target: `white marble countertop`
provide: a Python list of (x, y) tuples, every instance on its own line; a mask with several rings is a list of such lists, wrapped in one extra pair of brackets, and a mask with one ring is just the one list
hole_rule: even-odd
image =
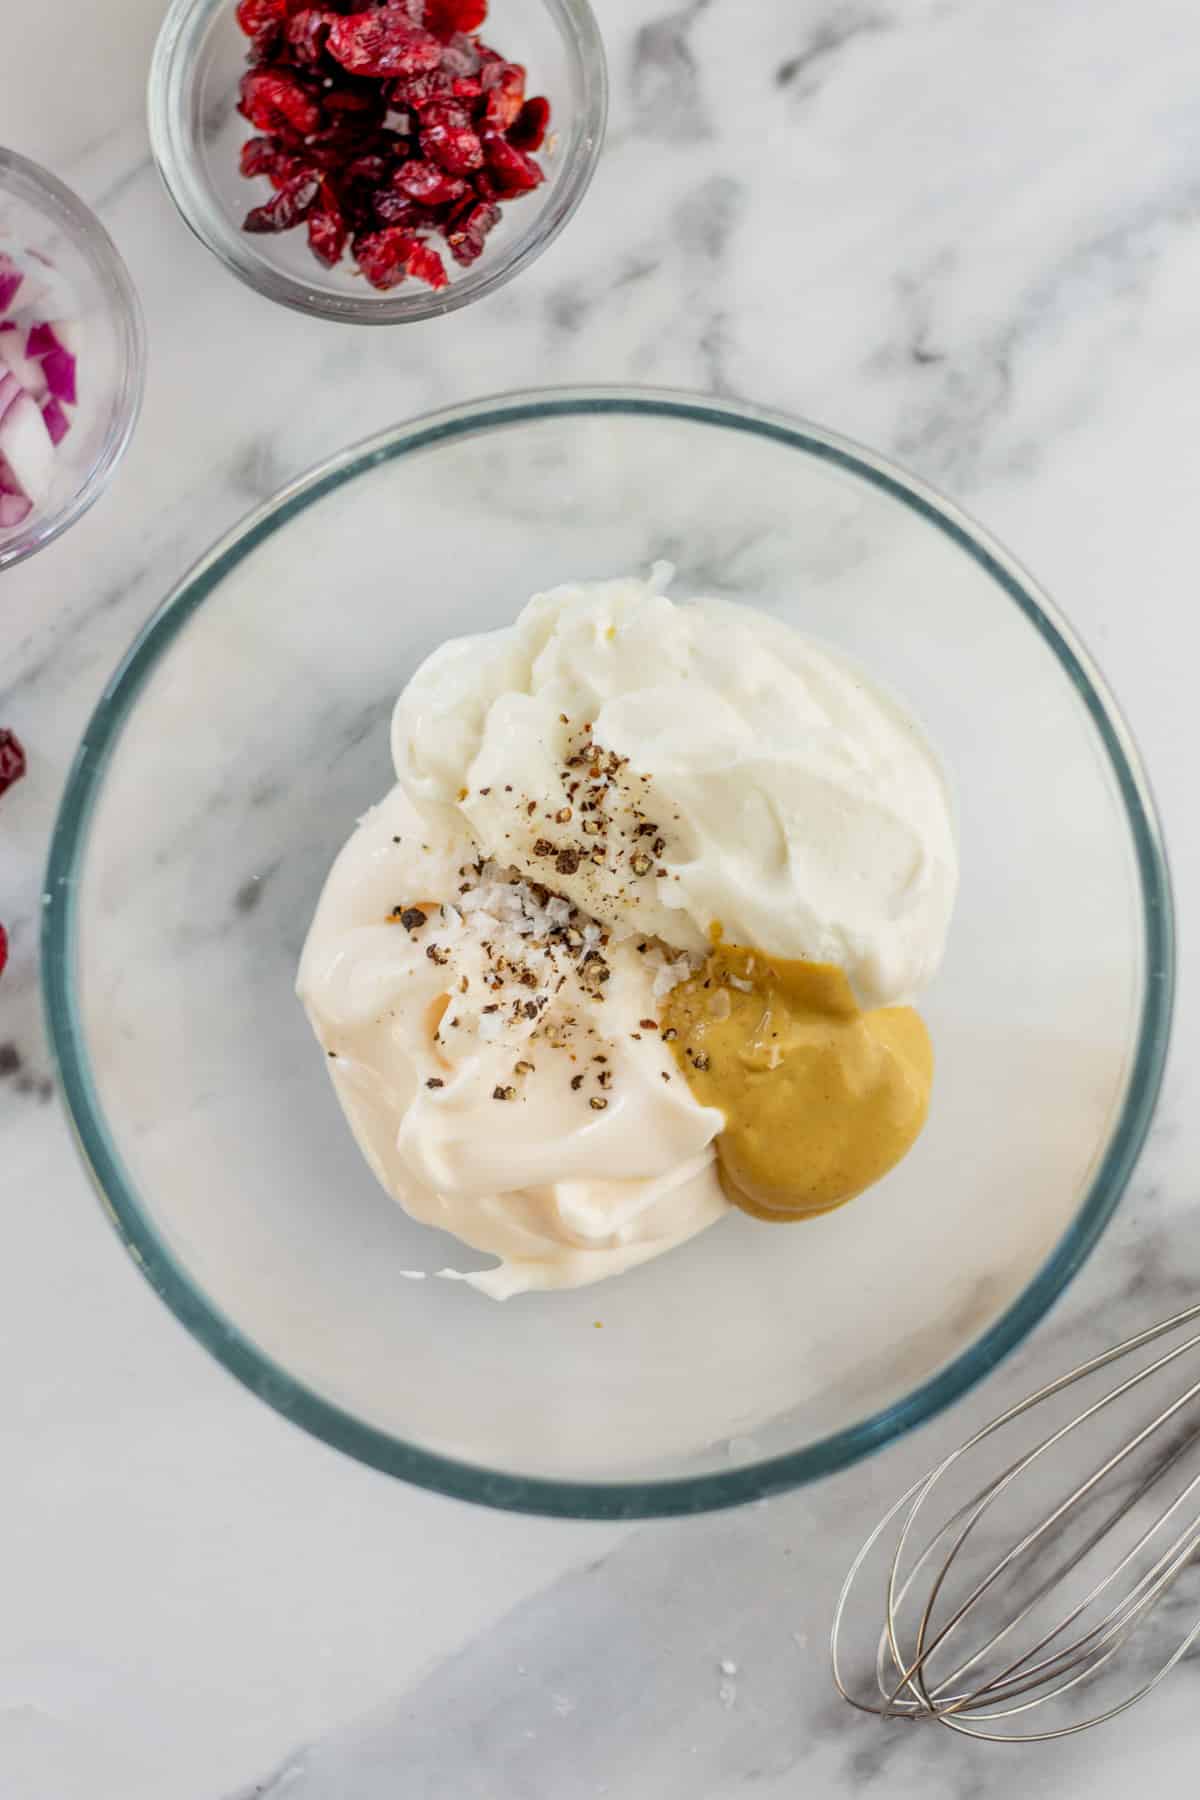
[[(883, 1499), (1033, 1376), (1200, 1291), (1200, 1244), (1190, 1220), (1200, 1126), (1182, 1103), (1200, 1016), (1185, 927), (1200, 893), (1193, 547), (1200, 412), (1200, 36), (1189, 0), (686, 0), (661, 14), (641, 0), (597, 0), (615, 78), (610, 143), (584, 211), (538, 266), (498, 297), (449, 319), (381, 334), (282, 315), (229, 279), (175, 218), (147, 157), (142, 84), (162, 0), (111, 0), (93, 7), (13, 7), (0, 76), (4, 140), (49, 165), (97, 207), (126, 256), (147, 308), (151, 362), (142, 425), (112, 491), (68, 538), (0, 580), (0, 719), (25, 738), (31, 770), (0, 816), (0, 913), (12, 931), (12, 962), (0, 988), (0, 1045), (15, 1047), (0, 1085), (0, 1181), (7, 1249), (0, 1261), (0, 1793), (12, 1800), (384, 1800), (585, 1800), (721, 1800), (734, 1795), (986, 1796), (1089, 1792), (1097, 1800), (1184, 1785), (1195, 1729), (1195, 1665), (1124, 1724), (1064, 1746), (997, 1753), (932, 1731), (880, 1730), (834, 1703), (822, 1644), (838, 1577)], [(478, 1511), (403, 1487), (324, 1449), (252, 1399), (184, 1334), (120, 1252), (81, 1172), (51, 1085), (37, 995), (36, 925), (47, 834), (73, 747), (104, 680), (151, 607), (218, 531), (314, 459), (399, 418), (491, 390), (569, 380), (640, 380), (721, 391), (790, 408), (896, 454), (980, 515), (1044, 580), (1102, 661), (1142, 745), (1165, 816), (1186, 939), (1173, 1059), (1157, 1128), (1119, 1218), (1071, 1295), (1001, 1374), (917, 1439), (819, 1488), (721, 1517), (634, 1529), (556, 1524)]]

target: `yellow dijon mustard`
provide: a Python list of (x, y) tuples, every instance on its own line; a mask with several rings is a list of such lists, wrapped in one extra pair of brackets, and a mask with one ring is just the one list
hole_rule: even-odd
[(923, 1021), (910, 1006), (861, 1011), (844, 971), (834, 965), (777, 958), (723, 943), (718, 926), (703, 970), (674, 988), (660, 1014), (678, 1064), (698, 1102), (722, 1111), (726, 1124), (716, 1142), (722, 1187), (731, 1203), (761, 1219), (785, 1222), (830, 1211), (861, 1193), (896, 1165), (916, 1141), (927, 1116), (933, 1069), (932, 1047)]

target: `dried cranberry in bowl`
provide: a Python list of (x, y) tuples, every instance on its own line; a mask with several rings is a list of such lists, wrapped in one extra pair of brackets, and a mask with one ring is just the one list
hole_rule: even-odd
[(250, 42), (238, 108), (258, 132), (241, 146), (241, 174), (269, 180), (275, 192), (247, 212), (243, 230), (270, 234), (306, 224), (310, 250), (327, 267), (337, 266), (347, 249), (365, 280), (384, 292), (412, 276), (440, 289), (449, 279), (435, 236), (464, 267), (477, 260), (504, 207), (541, 184), (545, 174), (535, 154), (543, 145), (550, 119), (550, 103), (542, 96), (526, 97), (526, 70), (479, 39), (488, 0), (336, 0), (319, 7), (298, 0), (237, 0), (237, 21)]

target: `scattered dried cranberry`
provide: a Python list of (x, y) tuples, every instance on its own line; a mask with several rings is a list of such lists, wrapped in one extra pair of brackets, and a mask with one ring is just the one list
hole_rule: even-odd
[(239, 27), (249, 37), (256, 38), (269, 31), (282, 27), (288, 18), (287, 0), (238, 0), (236, 16)]
[(418, 240), (416, 247), (410, 254), (408, 261), (408, 271), (435, 289), (441, 289), (448, 285), (449, 278), (443, 261), (439, 253), (426, 244)]
[(0, 976), (4, 972), (8, 959), (8, 936), (5, 927), (0, 922)]
[(19, 740), (10, 729), (0, 729), (0, 795), (26, 774), (26, 758), (24, 750)]
[(414, 158), (398, 168), (392, 176), (392, 186), (407, 197), (431, 208), (456, 204), (468, 196), (470, 189), (465, 181), (449, 174), (432, 162)]
[(507, 131), (516, 123), (524, 103), (526, 71), (522, 66), (494, 58), (484, 62), (480, 74), (481, 87), (486, 96), (484, 123), (489, 127), (499, 131)]
[(288, 48), (295, 61), (316, 66), (320, 63), (332, 23), (337, 15), (320, 8), (305, 7), (288, 18), (284, 34)]
[(413, 22), (408, 7), (399, 0), (391, 1), (375, 10), (359, 12), (336, 19), (330, 30), (326, 46), (330, 55), (352, 74), (381, 77), (397, 77), (437, 68), (441, 63), (442, 48), (433, 34)]
[(479, 76), (483, 60), (478, 40), (459, 31), (443, 44), (441, 68), (454, 79)]
[(265, 204), (250, 210), (243, 221), (243, 230), (253, 233), (272, 233), (288, 229), (306, 219), (316, 203), (320, 188), (319, 178), (311, 172), (302, 172), (284, 183), (273, 198)]
[(329, 89), (321, 95), (321, 103), (326, 113), (335, 115), (338, 122), (349, 127), (357, 117), (361, 123), (368, 118), (372, 124), (381, 124), (386, 111), (386, 101), (374, 83), (366, 82), (353, 86), (347, 84)]
[(500, 220), (501, 214), (498, 205), (478, 201), (448, 224), (445, 232), (449, 249), (456, 262), (465, 267), (475, 262), (482, 253), (486, 236)]
[(479, 137), (471, 128), (439, 122), (421, 126), (420, 145), (426, 156), (451, 174), (462, 175), (481, 168), (484, 163), (484, 149)]
[(311, 251), (327, 268), (339, 264), (348, 246), (368, 282), (385, 292), (412, 275), (438, 289), (448, 283), (445, 265), (427, 237), (439, 232), (458, 264), (469, 267), (482, 253), (486, 237), (501, 218), (500, 205), (534, 189), (545, 177), (532, 157), (545, 141), (551, 110), (545, 98), (525, 99), (526, 70), (477, 38), (487, 13), (487, 0), (236, 0), (237, 23), (250, 41), (238, 108), (260, 134), (245, 141), (239, 158), (243, 176), (270, 180), (276, 194), (246, 214), (248, 232), (283, 232), (305, 222)]
[(308, 218), (307, 231), (309, 245), (320, 261), (330, 267), (335, 266), (341, 259), (348, 236), (348, 228), (340, 211), (335, 206), (311, 212)]
[(419, 74), (403, 77), (392, 84), (389, 97), (393, 108), (419, 110), (433, 99), (452, 97), (454, 80), (442, 67)]
[(345, 164), (342, 174), (346, 182), (366, 184), (376, 188), (387, 181), (393, 166), (391, 157), (381, 152), (365, 152)]
[(261, 175), (271, 175), (278, 152), (273, 137), (260, 136), (247, 139), (241, 147), (239, 162), (240, 172), (245, 177), (255, 177)]
[(448, 279), (440, 257), (426, 246), (410, 231), (401, 227), (387, 227), (377, 232), (356, 237), (354, 248), (359, 265), (367, 279), (376, 288), (385, 291), (397, 286), (411, 272), (436, 287), (445, 286)]
[(424, 11), (424, 23), (427, 29), (439, 37), (450, 38), (453, 34), (474, 32), (484, 23), (487, 13), (487, 0), (425, 0)]
[(473, 120), (470, 102), (450, 96), (430, 99), (420, 110), (420, 125), (422, 130), (441, 125), (454, 130), (473, 130)]
[(375, 192), (371, 198), (371, 209), (378, 224), (403, 226), (413, 233), (435, 229), (439, 224), (439, 214), (392, 189), (382, 189)]
[(509, 131), (508, 140), (511, 145), (525, 153), (535, 152), (543, 145), (550, 118), (550, 103), (543, 97), (536, 97), (525, 101), (516, 121)]
[(321, 109), (295, 77), (275, 70), (252, 70), (241, 78), (239, 109), (246, 118), (261, 131), (278, 131), (281, 127), (289, 127), (302, 134), (316, 131), (322, 120)]
[(508, 198), (529, 191), (539, 185), (544, 178), (543, 170), (531, 157), (515, 147), (500, 133), (484, 132), (482, 147), (487, 163), (500, 194)]

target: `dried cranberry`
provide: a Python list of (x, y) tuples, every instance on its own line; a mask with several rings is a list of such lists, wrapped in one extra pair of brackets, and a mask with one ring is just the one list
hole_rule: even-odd
[(269, 174), (274, 165), (278, 152), (274, 138), (263, 136), (256, 136), (245, 141), (241, 148), (239, 159), (240, 173), (245, 177), (251, 178)]
[(486, 20), (489, 0), (425, 0), (424, 11), (424, 24), (427, 29), (442, 38), (476, 31)]
[(487, 97), (484, 120), (487, 127), (506, 132), (516, 121), (520, 113), (525, 95), (526, 72), (523, 66), (495, 58), (483, 61), (480, 73), (481, 86)]
[(409, 273), (423, 281), (436, 290), (446, 287), (449, 282), (447, 271), (440, 255), (428, 245), (418, 240), (416, 247), (410, 254), (407, 265)]
[(336, 15), (318, 7), (304, 6), (293, 12), (286, 25), (284, 39), (289, 54), (297, 63), (313, 66), (321, 64), (329, 29)]
[(246, 36), (256, 40), (267, 33), (272, 33), (284, 25), (288, 13), (287, 0), (238, 0), (236, 11), (237, 23)]
[(426, 125), (423, 116), (420, 137), (421, 148), (427, 158), (452, 174), (461, 175), (483, 167), (484, 151), (479, 137), (473, 129), (439, 122)]
[(405, 196), (428, 207), (437, 207), (456, 204), (468, 196), (470, 190), (466, 181), (449, 174), (435, 164), (415, 157), (396, 170), (392, 177), (392, 186)]
[(537, 187), (544, 179), (543, 170), (533, 159), (498, 133), (486, 132), (483, 136), (483, 148), (488, 167), (500, 195), (507, 198), (514, 198)]
[(364, 82), (354, 84), (348, 83), (327, 89), (322, 93), (321, 104), (326, 114), (348, 122), (360, 119), (381, 123), (386, 111), (386, 101), (374, 83)]
[(479, 76), (482, 60), (477, 40), (460, 32), (450, 37), (442, 47), (441, 68), (454, 78)]
[(456, 130), (471, 129), (473, 125), (470, 105), (450, 96), (431, 98), (421, 109), (421, 129), (434, 125), (443, 125)]
[(400, 78), (390, 88), (390, 102), (393, 108), (419, 110), (433, 100), (451, 97), (453, 86), (450, 76), (443, 69), (435, 69), (421, 74)]
[(351, 158), (372, 152), (380, 147), (377, 140), (381, 135), (376, 127), (354, 115), (341, 118), (316, 132), (309, 134), (304, 143), (304, 154), (320, 153), (314, 159), (319, 166), (332, 169), (341, 167)]
[(2, 975), (7, 964), (8, 958), (8, 936), (5, 927), (0, 922), (0, 975)]
[(270, 132), (287, 126), (302, 135), (315, 131), (321, 123), (321, 110), (301, 83), (293, 75), (275, 70), (253, 70), (246, 73), (241, 79), (239, 109), (247, 119), (261, 131)]
[(395, 0), (390, 0), (375, 11), (354, 13), (337, 19), (331, 27), (326, 46), (331, 55), (353, 74), (392, 77), (418, 73), (438, 67), (441, 60), (441, 46), (432, 34), (413, 22), (407, 8)]
[(344, 251), (348, 235), (348, 227), (340, 210), (323, 206), (310, 214), (307, 221), (307, 234), (310, 247), (317, 258), (327, 266), (332, 267), (340, 261)]
[(371, 211), (378, 225), (401, 226), (413, 232), (432, 229), (437, 226), (439, 218), (437, 213), (390, 188), (376, 190), (371, 196)]
[(243, 222), (243, 229), (252, 233), (273, 233), (290, 229), (305, 219), (316, 203), (320, 187), (319, 179), (315, 174), (306, 171), (293, 177), (283, 184), (271, 200), (249, 211)]
[(273, 186), (278, 192), (288, 187), (300, 178), (313, 174), (312, 158), (284, 153), (278, 156), (270, 177)]
[(0, 729), (0, 795), (26, 774), (26, 758), (24, 750), (19, 740), (10, 729)]
[(356, 236), (353, 247), (356, 259), (363, 274), (374, 287), (385, 291), (401, 283), (407, 276), (407, 261), (409, 253), (418, 243), (418, 239), (409, 231), (401, 227), (388, 227), (379, 231)]
[(371, 232), (379, 222), (372, 204), (373, 190), (361, 183), (342, 183), (339, 190), (339, 210), (351, 234)]
[(407, 135), (389, 130), (378, 130), (373, 133), (364, 150), (389, 158), (393, 165), (400, 162), (417, 153), (417, 142)]
[(276, 139), (269, 137), (256, 137), (245, 141), (240, 154), (240, 171), (246, 177), (268, 176), (276, 188), (280, 188), (306, 168), (306, 160), (297, 154), (281, 149)]
[(482, 253), (486, 237), (502, 217), (499, 207), (486, 203), (475, 203), (459, 215), (445, 231), (450, 253), (461, 266), (468, 266), (475, 262)]
[(280, 36), (275, 30), (253, 39), (247, 52), (247, 62), (253, 68), (273, 68), (278, 65), (280, 57)]
[(378, 153), (366, 152), (341, 165), (337, 171), (343, 180), (352, 183), (364, 183), (371, 186), (378, 186), (387, 180), (391, 169), (391, 159)]
[[(474, 263), (501, 214), (499, 204), (529, 191), (545, 177), (531, 155), (544, 141), (551, 111), (547, 100), (525, 98), (525, 70), (473, 36), (487, 16), (487, 0), (239, 0), (236, 18), (250, 40), (239, 108), (260, 134), (242, 145), (240, 165), (243, 175), (268, 177), (277, 193), (246, 216), (246, 230), (273, 233), (306, 221), (310, 248), (320, 262), (334, 267), (349, 246), (367, 280), (384, 292), (411, 275), (440, 289), (448, 279), (442, 259), (426, 239), (440, 231), (459, 264)], [(403, 131), (384, 128), (389, 106), (402, 116)]]
[(343, 170), (348, 157), (356, 152), (358, 146), (349, 147), (341, 143), (319, 143), (313, 136), (305, 146), (303, 158), (305, 164), (324, 176), (339, 176)]
[(528, 153), (538, 150), (544, 141), (550, 117), (550, 103), (543, 97), (536, 97), (525, 101), (515, 123), (508, 133), (508, 142), (521, 151)]
[(402, 227), (387, 227), (377, 232), (358, 236), (354, 243), (354, 251), (362, 272), (373, 286), (385, 291), (396, 286), (410, 273), (434, 286), (444, 286), (447, 280), (444, 266), (436, 252), (431, 251), (410, 231)]

